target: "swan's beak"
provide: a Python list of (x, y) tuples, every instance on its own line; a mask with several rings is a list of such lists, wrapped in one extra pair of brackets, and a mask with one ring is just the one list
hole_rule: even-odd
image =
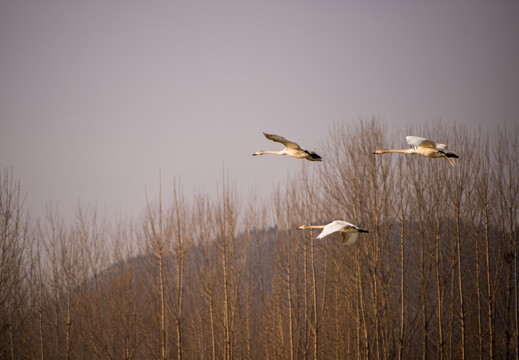
[(253, 154), (252, 155), (252, 156), (256, 156), (258, 154), (255, 153)]

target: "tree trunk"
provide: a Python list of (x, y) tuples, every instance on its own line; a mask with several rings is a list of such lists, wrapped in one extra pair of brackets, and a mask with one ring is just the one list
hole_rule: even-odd
[(310, 248), (312, 279), (312, 288), (313, 310), (313, 332), (314, 338), (313, 336), (314, 352), (314, 360), (318, 360), (319, 342), (319, 327), (318, 322), (317, 299), (316, 279), (315, 266), (315, 259), (314, 255), (315, 249), (315, 243), (313, 235), (311, 238), (311, 248)]
[(405, 248), (405, 236), (404, 232), (405, 228), (405, 214), (402, 214), (401, 225), (400, 248), (400, 256), (401, 260), (400, 267), (401, 274), (400, 295), (401, 300), (400, 315), (400, 329), (398, 349), (398, 359), (403, 360), (404, 337), (405, 333), (405, 293), (404, 289), (405, 279), (405, 269), (404, 264)]
[(459, 206), (456, 209), (456, 243), (457, 263), (458, 279), (459, 301), (459, 306), (461, 334), (461, 359), (465, 360), (465, 355), (466, 351), (465, 346), (466, 339), (465, 330), (465, 308), (463, 288), (462, 265), (461, 242), (462, 242), (461, 235), (460, 223)]

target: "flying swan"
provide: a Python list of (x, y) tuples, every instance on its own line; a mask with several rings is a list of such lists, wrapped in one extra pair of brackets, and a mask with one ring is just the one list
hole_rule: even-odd
[(306, 159), (310, 161), (320, 161), (323, 159), (319, 155), (314, 152), (309, 151), (301, 148), (297, 143), (290, 141), (281, 136), (271, 134), (263, 133), (266, 138), (273, 141), (283, 144), (285, 148), (279, 151), (268, 151), (260, 150), (253, 154), (253, 156), (266, 154), (285, 155), (300, 159)]
[(442, 157), (448, 160), (453, 167), (455, 164), (455, 159), (459, 156), (452, 152), (447, 151), (447, 145), (434, 142), (428, 139), (422, 137), (414, 136), (406, 136), (406, 139), (411, 148), (405, 149), (378, 149), (372, 154), (394, 153), (417, 154), (427, 157), (432, 158), (438, 158)]
[(340, 232), (342, 239), (342, 243), (345, 245), (351, 245), (356, 242), (359, 233), (368, 233), (368, 231), (360, 228), (348, 222), (339, 220), (336, 220), (326, 225), (303, 225), (298, 228), (303, 230), (308, 229), (324, 229), (317, 237), (317, 239), (321, 239), (335, 232)]

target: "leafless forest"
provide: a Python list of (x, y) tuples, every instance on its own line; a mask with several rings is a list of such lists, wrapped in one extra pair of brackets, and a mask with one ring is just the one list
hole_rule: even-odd
[[(23, 205), (24, 191), (12, 170), (3, 169), (0, 180), (0, 357), (4, 359), (510, 359), (519, 359), (518, 278), (519, 134), (517, 128), (482, 132), (435, 122), (422, 129), (390, 129), (379, 120), (363, 120), (354, 126), (336, 124), (328, 129), (322, 164), (287, 158), (283, 161), (299, 161), (302, 169), (273, 190), (269, 199), (240, 195), (231, 179), (224, 175), (216, 198), (202, 193), (187, 197), (179, 179), (158, 194), (147, 194), (148, 204), (138, 219), (102, 219), (95, 209), (79, 206), (71, 223), (65, 222), (56, 209), (50, 207), (44, 219), (32, 219)], [(430, 159), (415, 155), (371, 155), (380, 146), (405, 147), (405, 134), (424, 136), (447, 144), (460, 156), (454, 168), (445, 159)], [(368, 229), (353, 246), (342, 246), (338, 233), (316, 241), (317, 232), (296, 230), (299, 225), (325, 223), (339, 218)]]

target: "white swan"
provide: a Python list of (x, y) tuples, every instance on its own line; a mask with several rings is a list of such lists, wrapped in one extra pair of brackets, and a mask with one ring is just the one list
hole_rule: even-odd
[(306, 159), (312, 161), (320, 161), (323, 159), (319, 155), (314, 152), (308, 151), (302, 148), (296, 143), (288, 140), (281, 136), (271, 134), (263, 133), (266, 138), (273, 141), (283, 144), (285, 148), (279, 151), (268, 151), (260, 150), (253, 154), (253, 156), (267, 154), (283, 155), (287, 155), (296, 158), (302, 159)]
[(336, 220), (326, 225), (302, 225), (297, 229), (324, 229), (317, 237), (317, 239), (321, 239), (326, 236), (332, 233), (336, 232), (340, 232), (342, 239), (342, 243), (346, 245), (350, 245), (356, 242), (359, 233), (368, 233), (368, 231), (360, 228), (352, 224), (345, 221), (340, 220)]
[(378, 149), (372, 154), (394, 153), (417, 154), (427, 157), (432, 158), (438, 158), (442, 157), (448, 160), (453, 167), (455, 164), (455, 159), (459, 156), (452, 152), (447, 151), (447, 145), (438, 143), (422, 137), (414, 136), (407, 136), (406, 139), (411, 148), (405, 149)]

